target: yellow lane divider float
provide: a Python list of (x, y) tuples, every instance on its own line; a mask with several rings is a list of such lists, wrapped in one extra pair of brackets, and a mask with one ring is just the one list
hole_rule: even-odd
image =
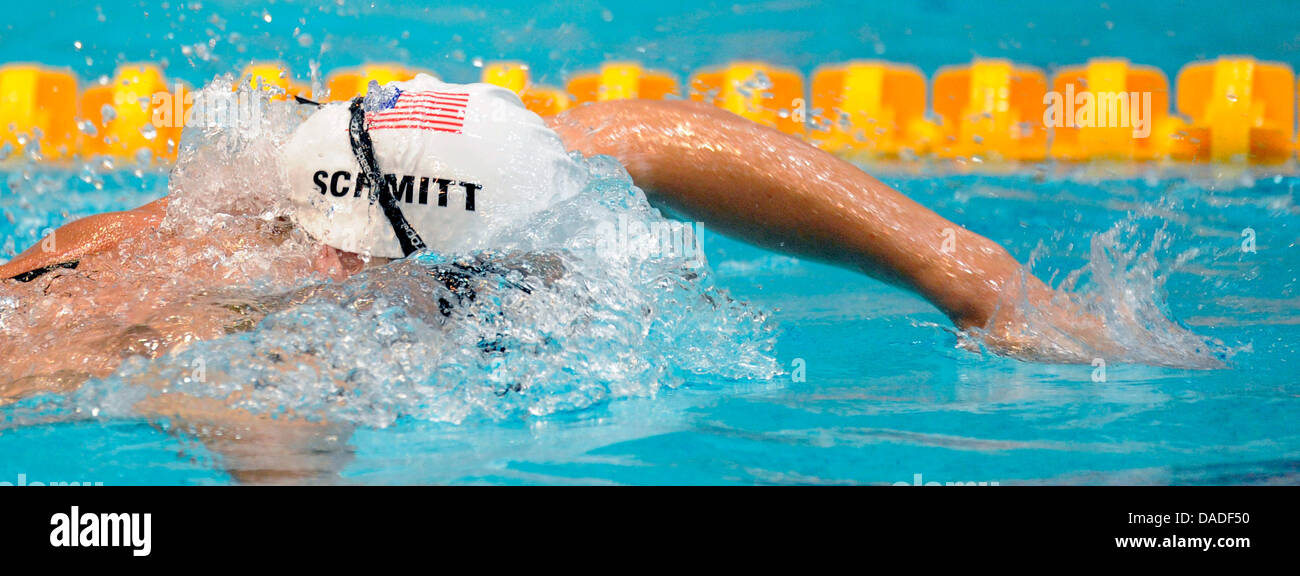
[(813, 121), (822, 130), (808, 133), (810, 140), (824, 149), (838, 154), (857, 157), (896, 156), (906, 152), (918, 155), (927, 153), (938, 132), (938, 126), (926, 119), (926, 82), (920, 70), (912, 66), (876, 61), (859, 61), (840, 65), (822, 67), (814, 73), (812, 81), (812, 107)]
[(15, 64), (0, 67), (0, 148), (8, 148), (0, 157), (15, 156), (19, 153), (29, 152), (28, 145), (34, 141), (39, 141), (39, 153), (42, 158), (56, 160), (73, 156), (77, 151), (77, 80), (70, 70), (57, 70), (29, 64)]
[(500, 62), (484, 66), (481, 81), (506, 88), (517, 94), (528, 109), (542, 116), (554, 115), (569, 109), (573, 104), (571, 97), (560, 89), (548, 86), (533, 84), (527, 64), (519, 62)]
[(795, 70), (773, 66), (758, 62), (737, 62), (722, 68), (706, 70), (695, 74), (690, 81), (690, 99), (698, 101), (708, 102), (746, 118), (791, 134), (804, 135), (807, 116), (807, 105), (804, 99), (804, 82), (802, 76)]
[(274, 92), (270, 99), (274, 101), (280, 101), (297, 96), (308, 98), (312, 96), (310, 87), (294, 80), (290, 71), (285, 65), (275, 62), (256, 62), (245, 67), (239, 79), (247, 78), (250, 87)]
[(941, 121), (940, 137), (935, 145), (936, 155), (946, 158), (960, 157), (1036, 161), (1046, 158), (1048, 133), (1044, 124), (1045, 98), (1047, 83), (1045, 74), (1036, 68), (1016, 65), (1006, 60), (978, 60), (971, 65), (947, 67), (939, 71), (934, 80), (934, 111)]
[(591, 102), (630, 99), (642, 99), (661, 100), (671, 95), (679, 93), (678, 81), (671, 75), (663, 72), (647, 70), (636, 62), (613, 62), (602, 65), (598, 72), (588, 72), (576, 74), (567, 84), (568, 92), (573, 95), (577, 105)]
[(1248, 57), (1225, 57), (1215, 61), (1190, 64), (1183, 68), (1177, 79), (1177, 110), (1192, 120), (1186, 130), (1186, 145), (1174, 149), (1174, 157), (1183, 160), (1226, 162), (1249, 160), (1262, 163), (1280, 162), (1292, 155), (1295, 114), (1295, 76), (1288, 66), (1280, 63), (1260, 62)]
[(1086, 65), (1065, 67), (1059, 70), (1053, 79), (1053, 91), (1048, 97), (1047, 124), (1053, 131), (1050, 152), (1053, 157), (1066, 160), (1108, 159), (1115, 160), (1151, 160), (1168, 155), (1176, 133), (1183, 129), (1183, 123), (1168, 114), (1170, 99), (1169, 85), (1165, 75), (1155, 67), (1135, 66), (1123, 59), (1092, 59)]
[(154, 98), (160, 94), (172, 94), (174, 87), (169, 86), (160, 68), (151, 64), (128, 64), (120, 66), (108, 84), (96, 85), (85, 90), (81, 99), (81, 118), (90, 125), (81, 131), (81, 154), (85, 157), (107, 155), (138, 159), (140, 151), (147, 150), (156, 158), (175, 159), (185, 118), (184, 98)]
[[(1300, 147), (1295, 134), (1297, 79), (1287, 64), (1257, 61), (1249, 57), (1225, 57), (1184, 66), (1172, 90), (1160, 70), (1118, 59), (1099, 59), (1059, 69), (1050, 81), (1042, 70), (994, 58), (941, 69), (928, 85), (922, 72), (911, 65), (869, 60), (822, 66), (813, 72), (808, 93), (799, 71), (760, 62), (737, 62), (695, 73), (684, 88), (671, 73), (647, 69), (637, 62), (613, 62), (570, 76), (564, 88), (534, 83), (526, 62), (497, 62), (484, 65), (481, 80), (514, 90), (529, 109), (546, 116), (586, 103), (618, 99), (687, 97), (709, 103), (805, 139), (831, 152), (853, 158), (930, 156), (987, 160), (1161, 160), (1274, 163), (1290, 159)], [(175, 92), (158, 65), (123, 64), (111, 79), (79, 90), (73, 72), (20, 63), (0, 66), (0, 157), (53, 160), (104, 155), (133, 159), (144, 149), (159, 159), (174, 158), (184, 116), (183, 93), (159, 100), (157, 94)], [(410, 79), (421, 70), (394, 63), (375, 63), (333, 72), (327, 79), (328, 100), (339, 101), (364, 93), (368, 83)], [(253, 62), (242, 71), (240, 81), (277, 92), (275, 100), (311, 93), (281, 62)], [(1176, 94), (1176, 115), (1169, 110)]]

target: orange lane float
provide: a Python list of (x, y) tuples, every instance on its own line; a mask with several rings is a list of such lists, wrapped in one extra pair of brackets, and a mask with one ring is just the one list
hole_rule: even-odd
[(1133, 65), (1122, 59), (1092, 59), (1086, 65), (1061, 68), (1055, 75), (1052, 92), (1047, 95), (1047, 109), (1044, 121), (1052, 130), (1051, 155), (1056, 158), (1070, 160), (1108, 159), (1113, 160), (1150, 160), (1168, 156), (1174, 133), (1181, 129), (1181, 122), (1169, 116), (1170, 95), (1168, 82), (1164, 74), (1154, 67)]
[(161, 68), (151, 64), (127, 64), (119, 67), (109, 83), (92, 86), (83, 93), (81, 100), (81, 116), (90, 126), (81, 133), (81, 153), (87, 157), (102, 155), (137, 158), (142, 150), (148, 150), (155, 158), (175, 159), (186, 112), (184, 92), (188, 89), (182, 84), (168, 85)]
[[(862, 59), (816, 68), (807, 94), (799, 71), (756, 61), (733, 62), (692, 75), (685, 95), (806, 139), (830, 152), (857, 159), (926, 156), (996, 160), (1157, 160), (1275, 163), (1292, 158), (1300, 147), (1295, 126), (1298, 84), (1291, 67), (1237, 56), (1189, 64), (1181, 70), (1172, 90), (1160, 69), (1102, 57), (1059, 69), (1049, 84), (1042, 70), (995, 58), (941, 69), (928, 86), (921, 71), (907, 64)], [(0, 158), (49, 160), (106, 155), (138, 159), (143, 149), (157, 159), (174, 159), (184, 118), (187, 87), (167, 80), (160, 66), (148, 63), (122, 64), (113, 76), (78, 91), (78, 79), (71, 71), (24, 63), (0, 65)], [(480, 80), (514, 90), (529, 109), (548, 116), (588, 102), (636, 98), (661, 99), (679, 95), (682, 87), (670, 73), (648, 69), (638, 62), (610, 62), (570, 77), (564, 89), (534, 83), (527, 63), (506, 61), (485, 65)], [(369, 83), (412, 79), (421, 70), (401, 64), (373, 63), (333, 72), (327, 79), (325, 100), (340, 101), (364, 93)], [(312, 95), (280, 62), (253, 62), (243, 69), (238, 82), (275, 92), (273, 100)], [(1168, 106), (1176, 94), (1176, 115)]]
[(39, 158), (53, 160), (68, 158), (77, 152), (77, 80), (70, 70), (58, 70), (32, 64), (12, 64), (0, 67), (0, 148), (7, 148), (0, 158), (36, 151), (32, 143), (39, 148)]
[(940, 136), (935, 144), (936, 155), (946, 158), (970, 158), (1038, 161), (1046, 158), (1048, 133), (1044, 123), (1045, 99), (1047, 81), (1044, 73), (1036, 68), (1016, 65), (1006, 60), (977, 60), (971, 65), (947, 67), (940, 70), (934, 79), (934, 112), (941, 119)]
[(240, 82), (247, 78), (249, 86), (254, 89), (268, 90), (274, 93), (270, 98), (275, 101), (281, 101), (297, 96), (308, 98), (312, 97), (310, 87), (294, 80), (291, 71), (283, 64), (276, 62), (254, 62), (245, 67), (240, 76)]
[(708, 70), (695, 74), (690, 81), (690, 99), (698, 101), (707, 102), (759, 123), (773, 127), (790, 134), (802, 135), (806, 132), (805, 124), (807, 113), (803, 78), (796, 70), (774, 66), (759, 62), (736, 62), (721, 68)]
[(918, 69), (909, 65), (872, 61), (856, 61), (844, 64), (821, 67), (814, 73), (812, 81), (812, 112), (819, 131), (810, 132), (809, 137), (822, 148), (838, 154), (852, 156), (897, 156), (906, 151), (916, 154), (927, 153), (937, 131), (937, 126), (926, 119), (926, 79)]
[(1248, 57), (1222, 57), (1214, 61), (1189, 64), (1180, 71), (1176, 87), (1178, 112), (1190, 118), (1182, 143), (1174, 148), (1174, 157), (1181, 160), (1228, 162), (1250, 161), (1261, 163), (1280, 162), (1292, 156), (1295, 114), (1295, 77), (1290, 67), (1283, 63), (1260, 62)]
[(531, 78), (528, 65), (521, 62), (498, 62), (485, 65), (482, 74), (482, 82), (503, 87), (515, 92), (528, 109), (542, 116), (555, 115), (572, 107), (572, 99), (562, 90), (549, 86), (534, 84)]
[(612, 62), (601, 65), (599, 71), (576, 74), (567, 84), (568, 92), (573, 95), (576, 103), (581, 104), (592, 102), (628, 99), (645, 99), (660, 100), (679, 91), (678, 82), (673, 76), (665, 72), (647, 70), (638, 63), (632, 62)]

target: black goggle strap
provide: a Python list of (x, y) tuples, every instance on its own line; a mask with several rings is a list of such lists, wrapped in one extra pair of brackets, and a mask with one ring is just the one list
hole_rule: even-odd
[(405, 257), (425, 248), (426, 244), (405, 218), (376, 161), (371, 137), (365, 126), (365, 116), (361, 97), (356, 97), (351, 102), (349, 109), (350, 113), (349, 132), (351, 148), (364, 176), (371, 184), (369, 191), (370, 202), (378, 201), (398, 240)]

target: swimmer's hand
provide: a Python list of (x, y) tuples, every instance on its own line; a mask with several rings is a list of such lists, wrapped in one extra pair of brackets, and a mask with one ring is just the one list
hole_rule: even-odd
[(977, 340), (987, 350), (997, 354), (1031, 362), (1072, 363), (1086, 364), (1117, 357), (1123, 353), (1122, 347), (1112, 336), (1103, 319), (1089, 312), (1070, 294), (1052, 289), (1033, 276), (1026, 273), (1021, 278), (1005, 287), (992, 313), (985, 319), (971, 322), (958, 320), (958, 325), (963, 328), (963, 347), (974, 348), (972, 339)]

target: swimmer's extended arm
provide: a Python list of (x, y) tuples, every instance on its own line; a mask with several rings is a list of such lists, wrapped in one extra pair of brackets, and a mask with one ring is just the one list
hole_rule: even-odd
[(157, 227), (164, 215), (168, 199), (166, 197), (129, 211), (97, 214), (71, 222), (53, 232), (53, 237), (44, 239), (26, 250), (11, 261), (0, 266), (0, 281), (34, 270), (75, 261), (89, 255), (111, 248), (123, 239)]
[[(600, 103), (573, 110), (550, 121), (567, 146), (588, 155), (605, 154), (618, 158), (651, 199), (699, 220), (718, 230), (782, 252), (841, 265), (917, 291), (948, 315), (958, 327), (986, 329), (986, 340), (1001, 352), (1042, 358), (1044, 342), (1024, 342), (1019, 302), (1032, 301), (1036, 306), (1055, 307), (1052, 289), (1024, 271), (1020, 263), (998, 244), (949, 221), (846, 162), (800, 140), (710, 106), (693, 103), (636, 100)], [(1065, 324), (1078, 321), (1089, 333), (1102, 331), (1088, 319), (1073, 318), (1067, 307), (1049, 313)]]

